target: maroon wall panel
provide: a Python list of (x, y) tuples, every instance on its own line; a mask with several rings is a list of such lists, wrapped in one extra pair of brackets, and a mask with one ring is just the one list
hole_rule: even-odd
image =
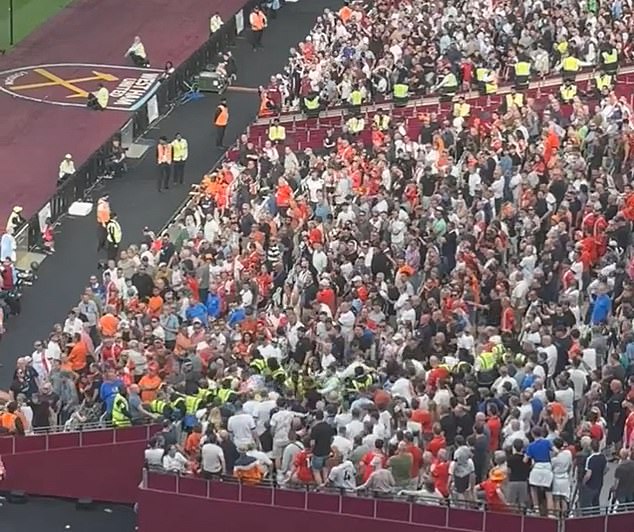
[(7, 471), (7, 478), (0, 483), (0, 490), (22, 490), (30, 494), (71, 498), (89, 497), (101, 501), (128, 503), (135, 501), (143, 465), (143, 452), (146, 446), (145, 440), (125, 443), (30, 452), (1, 456)]
[[(188, 530), (210, 530), (210, 525), (215, 530), (226, 532), (243, 532), (247, 530), (259, 530), (263, 532), (316, 532), (335, 531), (392, 532), (443, 532), (447, 530), (439, 527), (346, 515), (338, 515), (334, 513), (309, 511), (301, 509), (284, 508), (258, 504), (241, 503), (222, 500), (214, 500), (139, 489), (139, 532), (171, 532), (182, 529), (185, 522)], [(160, 511), (161, 508), (169, 508), (169, 511)], [(466, 529), (458, 532), (470, 532)]]

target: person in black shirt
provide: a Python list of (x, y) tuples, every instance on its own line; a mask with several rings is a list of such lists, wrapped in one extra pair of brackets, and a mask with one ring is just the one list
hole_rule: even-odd
[(591, 445), (592, 454), (587, 459), (584, 465), (584, 472), (581, 485), (579, 489), (579, 504), (582, 509), (585, 509), (585, 514), (593, 513), (593, 509), (597, 510), (600, 505), (600, 496), (603, 485), (604, 476), (607, 466), (607, 460), (604, 454), (599, 452), (600, 444), (599, 440), (592, 440)]
[(509, 480), (506, 494), (508, 503), (512, 505), (525, 506), (529, 503), (528, 494), (528, 480), (531, 468), (531, 464), (527, 462), (523, 450), (524, 444), (521, 439), (517, 439), (513, 443), (511, 452), (507, 455), (507, 466), (509, 474)]
[(321, 409), (315, 412), (315, 423), (312, 428), (310, 434), (311, 445), (313, 449), (313, 456), (311, 462), (311, 466), (315, 480), (318, 484), (322, 484), (326, 480), (323, 476), (327, 458), (330, 455), (332, 438), (335, 436), (335, 431), (324, 419), (324, 413)]

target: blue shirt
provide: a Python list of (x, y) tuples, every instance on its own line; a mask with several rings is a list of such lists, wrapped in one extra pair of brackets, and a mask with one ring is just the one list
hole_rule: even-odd
[(206, 302), (207, 311), (210, 317), (217, 318), (220, 316), (221, 310), (221, 302), (219, 296), (216, 294), (209, 293)]
[(105, 403), (107, 412), (111, 413), (115, 397), (119, 391), (119, 390), (124, 388), (123, 382), (119, 380), (113, 381), (106, 381), (102, 382), (99, 393), (101, 401)]
[(238, 324), (246, 319), (245, 308), (239, 307), (232, 311), (229, 317), (227, 324), (231, 327)]
[(189, 307), (186, 312), (186, 316), (187, 320), (191, 322), (195, 319), (199, 319), (203, 324), (207, 325), (207, 308), (201, 303), (197, 303), (194, 305)]
[(591, 323), (594, 325), (598, 324), (605, 323), (611, 310), (611, 298), (606, 294), (601, 294), (595, 299), (592, 312), (591, 319)]
[(529, 444), (526, 450), (526, 456), (527, 456), (537, 463), (550, 463), (550, 452), (552, 448), (552, 443), (550, 440), (541, 438)]

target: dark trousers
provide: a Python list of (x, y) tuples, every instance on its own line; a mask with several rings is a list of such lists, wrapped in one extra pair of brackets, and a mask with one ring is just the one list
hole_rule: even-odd
[(144, 67), (148, 65), (148, 63), (147, 59), (143, 58), (140, 56), (133, 53), (132, 54), (131, 52), (130, 57), (135, 65), (135, 66), (140, 67)]
[(167, 163), (160, 163), (159, 166), (159, 172), (158, 187), (159, 193), (163, 189), (169, 189), (169, 183), (171, 171), (171, 165)]
[(119, 246), (119, 244), (115, 244), (111, 242), (107, 242), (107, 259), (110, 260), (116, 260), (118, 256)]
[(103, 225), (99, 224), (98, 225), (98, 247), (97, 251), (101, 250), (105, 247), (106, 243), (107, 233), (106, 229)]
[(253, 44), (252, 42), (253, 49), (260, 48), (262, 47), (262, 39), (264, 31), (264, 30), (257, 31), (253, 30), (252, 32)]
[(220, 148), (223, 144), (224, 137), (226, 128), (226, 126), (218, 126), (217, 124), (216, 129), (216, 146)]
[(174, 165), (173, 176), (173, 180), (174, 184), (183, 184), (184, 180), (184, 174), (186, 161), (176, 161), (172, 164)]

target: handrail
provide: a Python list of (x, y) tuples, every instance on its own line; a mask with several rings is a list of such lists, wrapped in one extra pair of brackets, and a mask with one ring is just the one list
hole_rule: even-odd
[(160, 425), (154, 424), (144, 424), (121, 428), (94, 428), (83, 430), (43, 433), (32, 434), (25, 436), (18, 436), (12, 435), (0, 436), (0, 456), (12, 455), (25, 453), (86, 447), (144, 441), (149, 441), (156, 432), (160, 429)]
[[(562, 81), (562, 76), (551, 76), (542, 80), (531, 82), (527, 88), (522, 91), (542, 89), (561, 85)], [(438, 105), (442, 103), (439, 96), (425, 96), (423, 97), (411, 98), (404, 107), (409, 108), (413, 107)], [(373, 102), (361, 107), (362, 112), (374, 112), (380, 108), (387, 111), (393, 110), (394, 106), (390, 99), (382, 102)], [(299, 120), (305, 120), (306, 118), (304, 114), (298, 111), (293, 111), (274, 116), (280, 119), (281, 124), (287, 124)], [(319, 113), (319, 118), (329, 118), (339, 116), (346, 111), (347, 107), (343, 106), (338, 106), (329, 108)], [(483, 97), (478, 91), (461, 92), (455, 98), (463, 97), (467, 100), (473, 100)], [(514, 84), (506, 84), (498, 88), (497, 92), (491, 96), (498, 96), (510, 93)], [(585, 71), (577, 76), (576, 81), (580, 82), (591, 80), (594, 71)], [(634, 65), (628, 65), (619, 69), (618, 75), (629, 74), (634, 73)], [(253, 125), (266, 125), (270, 123), (272, 117), (258, 118)]]
[[(346, 492), (335, 489), (317, 489), (277, 487), (270, 483), (254, 486), (237, 482), (235, 479), (213, 480), (185, 476), (153, 470), (144, 470), (141, 489), (208, 499), (259, 505), (301, 509), (308, 511), (326, 512), (373, 519), (381, 519), (448, 529), (454, 528), (476, 532), (491, 531), (490, 524), (503, 516), (504, 523), (515, 522), (517, 532), (522, 532), (526, 522), (530, 522), (531, 530), (543, 527), (544, 532), (556, 532), (565, 520), (564, 515), (554, 518), (528, 514), (525, 509), (516, 507), (502, 514), (486, 507), (485, 503), (441, 502), (434, 498), (407, 498), (389, 495), (377, 496)], [(476, 528), (459, 527), (460, 519), (470, 523)]]
[[(624, 513), (630, 520), (634, 505), (628, 505), (626, 513), (623, 506), (617, 511), (610, 507), (588, 508), (574, 512), (571, 517), (566, 513), (546, 517), (530, 513), (523, 508), (513, 507), (510, 512), (501, 513), (481, 503), (466, 504), (461, 501), (440, 502), (436, 499), (422, 499), (413, 500), (395, 496), (374, 497), (342, 492), (339, 490), (275, 487), (271, 482), (255, 486), (239, 483), (235, 479), (211, 480), (152, 470), (144, 470), (141, 489), (198, 498), (311, 511), (333, 513), (361, 518), (390, 520), (424, 526), (434, 526), (440, 529), (458, 529), (471, 532), (483, 532), (497, 529), (496, 523), (514, 532), (533, 531), (539, 529), (544, 532), (575, 532), (575, 524), (590, 517), (600, 530), (608, 530), (608, 524), (614, 519), (613, 526)], [(471, 524), (466, 526), (459, 526), (461, 522)]]

